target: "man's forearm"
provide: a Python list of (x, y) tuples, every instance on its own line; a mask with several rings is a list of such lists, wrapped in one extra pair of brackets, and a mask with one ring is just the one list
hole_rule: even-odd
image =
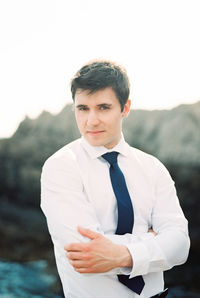
[(115, 268), (122, 267), (132, 267), (132, 258), (127, 247), (123, 245), (119, 245), (114, 243), (99, 233), (94, 232), (90, 230), (78, 227), (78, 231), (84, 236), (92, 240), (87, 243), (72, 243), (65, 246), (66, 254), (68, 258), (70, 263), (78, 273), (98, 273), (107, 272)]
[[(78, 227), (78, 232), (92, 241), (85, 243), (72, 243), (65, 246), (66, 255), (70, 263), (78, 273), (98, 273), (107, 272), (113, 269), (121, 267), (133, 267), (133, 260), (128, 248), (125, 245), (117, 244), (113, 242), (101, 234), (84, 228)], [(155, 235), (155, 233), (153, 230), (149, 230), (150, 234)]]

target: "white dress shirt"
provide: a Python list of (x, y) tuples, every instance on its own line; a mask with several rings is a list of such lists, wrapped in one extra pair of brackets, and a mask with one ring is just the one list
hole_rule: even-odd
[[(173, 181), (164, 165), (154, 157), (128, 145), (122, 136), (120, 142), (111, 150), (101, 146), (91, 146), (83, 137), (67, 145), (59, 150), (46, 161), (43, 168), (41, 180), (42, 191), (41, 196), (41, 208), (46, 216), (49, 230), (53, 242), (57, 266), (66, 298), (132, 298), (136, 297), (149, 298), (164, 289), (163, 271), (185, 262), (187, 258), (189, 249), (189, 240), (186, 220), (180, 207)], [(86, 242), (90, 240), (77, 232), (78, 225), (101, 233), (115, 243), (127, 246), (133, 259), (133, 268), (117, 268), (105, 273), (87, 274), (77, 273), (69, 263), (64, 250), (64, 245), (74, 242)], [(134, 210), (134, 224), (132, 234), (115, 235), (117, 224), (117, 202), (112, 187), (109, 174), (109, 164), (100, 156), (109, 151), (119, 151), (118, 163), (125, 177)], [(137, 295), (118, 281), (117, 274), (130, 274), (130, 278), (139, 275), (143, 275), (145, 285), (141, 295)], [(147, 231), (150, 227), (157, 233), (157, 237)]]

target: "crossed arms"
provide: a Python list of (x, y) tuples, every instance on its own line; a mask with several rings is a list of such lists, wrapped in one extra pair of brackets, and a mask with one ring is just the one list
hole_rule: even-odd
[[(41, 206), (46, 216), (50, 232), (55, 246), (64, 252), (70, 263), (77, 272), (82, 273), (102, 273), (110, 274), (123, 272), (127, 268), (131, 277), (147, 274), (151, 272), (157, 272), (167, 270), (174, 266), (185, 262), (188, 254), (189, 246), (189, 240), (187, 232), (187, 222), (181, 211), (172, 181), (162, 178), (156, 195), (160, 198), (155, 204), (152, 214), (152, 226), (155, 233), (147, 231), (140, 235), (127, 234), (123, 235), (104, 234), (99, 223), (92, 204), (86, 199), (80, 179), (76, 173), (74, 175), (69, 164), (59, 163), (55, 159), (51, 159), (45, 165), (43, 169), (42, 180), (42, 199)], [(162, 172), (163, 178), (166, 174)], [(80, 226), (77, 231), (77, 225)]]
[[(119, 245), (114, 243), (105, 237), (101, 234), (78, 226), (78, 232), (82, 235), (91, 240), (87, 243), (72, 243), (65, 245), (66, 255), (69, 260), (70, 264), (73, 266), (74, 270), (80, 273), (100, 273), (107, 272), (115, 268), (122, 267), (133, 267), (133, 261), (130, 253), (128, 249), (125, 245)], [(156, 233), (150, 228), (148, 232), (149, 232), (156, 236)]]

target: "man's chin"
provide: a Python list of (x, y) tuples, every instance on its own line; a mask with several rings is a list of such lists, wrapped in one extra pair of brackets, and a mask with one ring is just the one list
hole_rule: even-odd
[(91, 140), (87, 138), (88, 143), (93, 146), (105, 146), (104, 143), (104, 142), (97, 141), (93, 140)]
[(118, 143), (116, 142), (109, 142), (108, 139), (106, 143), (106, 140), (98, 140), (92, 139), (87, 137), (87, 138), (85, 137), (88, 142), (90, 145), (95, 147), (99, 146), (103, 146), (109, 149), (111, 149)]
[(104, 139), (104, 141), (101, 139), (90, 137), (88, 135), (84, 135), (84, 136), (88, 143), (92, 146), (105, 146), (106, 143)]

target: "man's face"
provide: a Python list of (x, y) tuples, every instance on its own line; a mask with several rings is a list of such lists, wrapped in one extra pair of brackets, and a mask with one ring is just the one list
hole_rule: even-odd
[(82, 136), (84, 136), (89, 143), (94, 146), (104, 146), (107, 148), (112, 148), (119, 142), (121, 135), (122, 123), (122, 119), (128, 115), (130, 108), (130, 99), (126, 104), (123, 111), (121, 111), (121, 107), (119, 101), (116, 96), (115, 93), (111, 87), (107, 87), (91, 94), (89, 94), (89, 90), (78, 89), (75, 95), (75, 115), (78, 127), (80, 132)]

